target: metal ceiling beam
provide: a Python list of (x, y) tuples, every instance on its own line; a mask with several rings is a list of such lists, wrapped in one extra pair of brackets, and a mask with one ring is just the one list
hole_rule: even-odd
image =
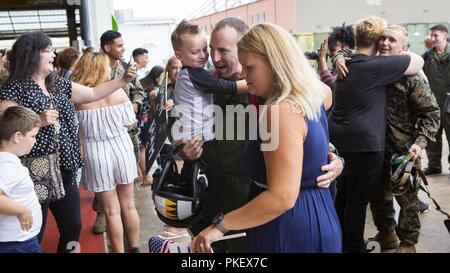
[(48, 9), (65, 9), (67, 6), (67, 1), (65, 0), (3, 0), (1, 1), (0, 2), (0, 11), (4, 11), (9, 10), (11, 11), (16, 10), (25, 10)]

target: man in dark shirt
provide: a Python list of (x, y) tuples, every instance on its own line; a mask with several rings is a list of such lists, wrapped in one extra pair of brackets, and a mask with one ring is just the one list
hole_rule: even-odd
[(342, 226), (344, 242), (344, 251), (353, 252), (365, 252), (364, 241), (364, 232), (366, 211), (373, 185), (380, 178), (384, 156), (386, 123), (386, 85), (400, 81), (404, 74), (416, 74), (424, 64), (419, 55), (408, 53), (409, 56), (392, 56), (388, 57), (376, 56), (378, 49), (378, 41), (386, 24), (384, 20), (376, 17), (367, 17), (359, 21), (356, 26), (356, 53), (348, 63), (348, 76), (344, 79), (338, 79), (335, 84), (334, 95), (334, 106), (329, 118), (330, 141), (334, 144), (346, 161), (346, 167), (338, 183), (338, 189), (335, 206)]
[[(220, 160), (215, 139), (214, 116), (210, 111), (213, 104), (213, 95), (218, 93), (234, 95), (248, 91), (244, 81), (236, 81), (221, 78), (203, 69), (208, 58), (207, 45), (207, 39), (203, 30), (197, 26), (183, 20), (174, 31), (171, 36), (172, 44), (175, 54), (183, 66), (178, 76), (173, 94), (174, 107), (170, 115), (177, 118), (171, 128), (171, 135), (175, 145), (184, 139), (194, 139), (200, 136), (204, 141), (204, 151), (200, 158), (200, 167), (204, 169), (208, 181), (207, 196), (203, 209), (203, 217), (188, 229), (195, 235), (211, 224), (215, 215), (219, 213), (219, 192), (222, 179), (220, 165)], [(182, 174), (190, 177), (193, 161), (185, 160), (183, 165)]]
[[(441, 111), (442, 122), (437, 134), (436, 135), (436, 142), (429, 145), (426, 150), (427, 152), (429, 162), (428, 167), (424, 171), (425, 175), (438, 174), (442, 172), (442, 166), (441, 162), (443, 141), (442, 140), (444, 130), (445, 132), (447, 143), (450, 144), (450, 122), (449, 113), (445, 113), (444, 108), (444, 103), (449, 92), (450, 94), (450, 45), (447, 41), (448, 33), (448, 28), (444, 25), (435, 25), (430, 29), (433, 48), (422, 55), (425, 61), (424, 71), (429, 81), (431, 89), (435, 96)], [(448, 156), (448, 161), (450, 164), (450, 153)]]
[[(226, 126), (227, 117), (234, 122), (234, 131), (238, 126), (238, 122), (244, 121), (248, 124), (248, 118), (239, 118), (245, 116), (244, 108), (249, 105), (249, 94), (235, 95), (229, 95), (215, 94), (215, 103), (220, 106), (224, 114), (222, 119), (224, 132), (221, 138), (217, 140), (217, 145), (220, 159), (221, 171), (223, 177), (219, 195), (220, 197), (220, 212), (227, 213), (233, 210), (241, 207), (247, 203), (250, 186), (252, 182), (247, 176), (241, 165), (241, 156), (248, 138), (248, 129), (243, 140), (237, 140), (235, 131), (233, 135), (234, 139), (226, 139), (226, 131), (233, 129)], [(248, 27), (241, 19), (235, 18), (227, 18), (218, 22), (212, 31), (210, 44), (211, 54), (211, 58), (215, 67), (215, 73), (220, 77), (237, 80), (241, 79), (241, 74), (242, 68), (238, 60), (237, 51), (237, 43), (242, 36), (248, 31)], [(224, 243), (219, 247), (221, 251), (236, 252), (245, 252), (247, 249), (246, 238), (239, 238)], [(235, 107), (235, 112), (226, 110), (227, 105), (237, 107), (242, 105), (241, 112)]]

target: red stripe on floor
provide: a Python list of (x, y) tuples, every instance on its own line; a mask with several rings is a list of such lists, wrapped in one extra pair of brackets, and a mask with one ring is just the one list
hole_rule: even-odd
[[(105, 253), (105, 251), (103, 235), (96, 235), (92, 233), (92, 228), (95, 221), (96, 215), (91, 206), (94, 194), (80, 188), (80, 201), (82, 221), (82, 228), (80, 238), (81, 253)], [(57, 250), (57, 246), (59, 238), (59, 235), (56, 223), (54, 217), (49, 210), (48, 217), (44, 237), (41, 246), (43, 253), (55, 253)]]

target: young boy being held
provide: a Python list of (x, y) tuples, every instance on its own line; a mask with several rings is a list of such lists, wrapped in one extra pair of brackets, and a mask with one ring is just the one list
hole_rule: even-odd
[(200, 137), (206, 142), (216, 138), (213, 131), (214, 119), (213, 113), (205, 113), (204, 110), (208, 105), (213, 105), (213, 95), (219, 93), (233, 95), (240, 93), (245, 93), (248, 89), (246, 80), (236, 81), (221, 78), (210, 72), (204, 69), (209, 57), (207, 38), (203, 30), (197, 25), (191, 24), (184, 19), (177, 27), (172, 34), (171, 39), (172, 44), (176, 57), (182, 62), (182, 68), (178, 76), (173, 93), (174, 104), (181, 107), (176, 107), (174, 114), (180, 118), (180, 112), (184, 115), (175, 123), (175, 127), (172, 131), (175, 142), (183, 139), (191, 139)]
[[(203, 150), (200, 161), (208, 179), (208, 193), (209, 197), (206, 203), (206, 216), (203, 222), (191, 228), (191, 232), (195, 235), (205, 227), (210, 225), (213, 218), (218, 213), (217, 208), (219, 198), (218, 194), (220, 183), (220, 167), (214, 132), (214, 114), (203, 109), (213, 105), (213, 94), (218, 93), (234, 95), (238, 93), (245, 93), (248, 89), (245, 80), (235, 81), (220, 78), (204, 69), (209, 57), (207, 39), (205, 34), (198, 25), (191, 24), (184, 19), (172, 33), (171, 40), (176, 57), (180, 60), (183, 66), (178, 75), (173, 93), (174, 107), (171, 114), (179, 118), (172, 127), (173, 144), (177, 144), (184, 139), (191, 140), (195, 138), (200, 138), (204, 141)], [(192, 162), (185, 160), (182, 171), (183, 175), (190, 175)]]
[(42, 214), (40, 205), (31, 179), (27, 168), (22, 165), (19, 157), (28, 154), (36, 142), (36, 136), (40, 127), (40, 119), (38, 115), (29, 109), (19, 106), (14, 106), (8, 108), (0, 118), (0, 253), (40, 253), (41, 251), (37, 237), (42, 224)]

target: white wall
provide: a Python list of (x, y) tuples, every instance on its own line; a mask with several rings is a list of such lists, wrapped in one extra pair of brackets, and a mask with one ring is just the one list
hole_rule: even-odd
[(108, 30), (112, 30), (112, 21), (111, 17), (114, 13), (113, 2), (112, 0), (86, 0), (85, 2), (87, 6), (88, 14), (89, 21), (90, 25), (89, 31), (90, 35), (91, 45), (98, 49), (100, 44), (100, 38), (103, 33)]
[(347, 0), (343, 1), (329, 0), (316, 1), (306, 0), (296, 0), (296, 32), (326, 32), (330, 31), (330, 26), (335, 26), (340, 25), (344, 22), (347, 24), (354, 24), (358, 19), (367, 15), (375, 15), (386, 19), (391, 24), (449, 22), (450, 20), (450, 0)]
[[(118, 22), (119, 31), (122, 35), (126, 51), (125, 54), (125, 61), (128, 61), (134, 49), (140, 47), (146, 48), (149, 52), (149, 56), (150, 62), (148, 66), (149, 69), (155, 65), (165, 65), (166, 61), (174, 54), (171, 45), (170, 36), (175, 27), (175, 19), (139, 19), (133, 18), (132, 13), (125, 18), (124, 22)], [(106, 31), (112, 29), (111, 17), (114, 13), (113, 0), (86, 0), (88, 8), (88, 14), (90, 21), (90, 28), (89, 28), (92, 46), (98, 49), (101, 35)]]
[(174, 20), (170, 22), (157, 24), (153, 23), (137, 22), (121, 24), (119, 26), (119, 31), (122, 35), (126, 49), (125, 56), (125, 60), (128, 61), (131, 56), (133, 50), (139, 47), (146, 48), (149, 52), (149, 58), (150, 62), (147, 69), (151, 69), (155, 65), (164, 66), (167, 61), (173, 54), (170, 37), (175, 27)]

